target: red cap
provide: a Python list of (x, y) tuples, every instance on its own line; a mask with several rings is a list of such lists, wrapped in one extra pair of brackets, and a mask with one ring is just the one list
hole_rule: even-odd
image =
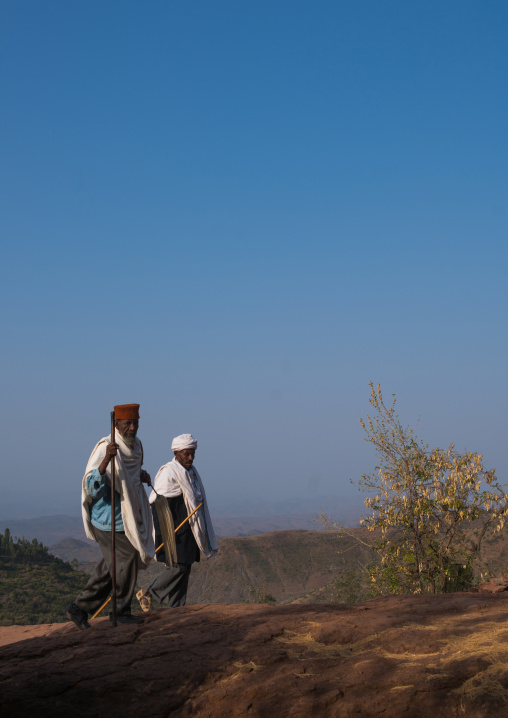
[(114, 406), (115, 419), (122, 420), (139, 420), (139, 404), (126, 404), (124, 405), (120, 405)]

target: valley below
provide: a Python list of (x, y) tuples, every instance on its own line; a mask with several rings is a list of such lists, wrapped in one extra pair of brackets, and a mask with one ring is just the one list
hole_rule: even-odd
[[(333, 531), (290, 530), (269, 532), (247, 537), (232, 537), (219, 539), (219, 556), (207, 560), (203, 558), (192, 566), (187, 603), (250, 603), (254, 602), (287, 603), (297, 600), (309, 602), (322, 602), (334, 600), (334, 583), (345, 567), (361, 560), (367, 553), (358, 543)], [(50, 547), (51, 553), (67, 561), (77, 558), (80, 570), (90, 573), (101, 557), (100, 550), (94, 542), (85, 542), (74, 539), (68, 539)], [(140, 571), (137, 585), (145, 587), (164, 569), (164, 565), (154, 561), (146, 571)], [(368, 532), (358, 529), (363, 536)]]

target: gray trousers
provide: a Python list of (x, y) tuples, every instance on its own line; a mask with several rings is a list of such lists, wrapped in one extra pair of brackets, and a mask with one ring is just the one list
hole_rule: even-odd
[[(101, 549), (103, 558), (93, 571), (84, 589), (74, 601), (77, 606), (89, 614), (95, 613), (107, 599), (112, 591), (111, 570), (112, 559), (111, 544), (111, 532), (102, 531), (94, 527), (94, 531)], [(117, 595), (117, 614), (130, 613), (132, 597), (135, 589), (138, 571), (138, 564), (139, 554), (129, 541), (124, 532), (115, 531), (115, 540), (116, 573)]]
[(162, 604), (163, 600), (167, 598), (169, 607), (185, 606), (189, 577), (191, 569), (191, 564), (178, 563), (173, 567), (167, 567), (150, 585), (148, 589), (152, 595)]

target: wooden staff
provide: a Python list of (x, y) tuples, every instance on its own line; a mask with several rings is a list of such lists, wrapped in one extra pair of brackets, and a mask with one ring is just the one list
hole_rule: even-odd
[[(112, 570), (111, 576), (112, 580), (112, 626), (117, 628), (117, 596), (116, 573), (115, 529), (116, 518), (115, 511), (115, 489), (116, 467), (115, 457), (113, 457), (111, 463), (111, 542), (112, 558), (111, 562)], [(115, 412), (111, 411), (111, 442), (115, 444)]]
[[(176, 533), (203, 505), (202, 501), (181, 523), (174, 531), (176, 535)], [(92, 619), (96, 618), (102, 611), (111, 601), (112, 597), (110, 596), (106, 601), (97, 611), (91, 618)], [(155, 551), (155, 554), (159, 552), (163, 548), (164, 544), (163, 542)]]

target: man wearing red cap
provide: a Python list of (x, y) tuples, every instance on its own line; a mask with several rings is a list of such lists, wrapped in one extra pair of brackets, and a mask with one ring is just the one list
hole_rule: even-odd
[(138, 567), (145, 568), (154, 556), (153, 525), (150, 508), (143, 484), (150, 484), (150, 476), (141, 468), (143, 461), (143, 449), (137, 434), (139, 423), (139, 404), (115, 405), (115, 416), (116, 442), (111, 442), (111, 436), (101, 439), (95, 447), (88, 462), (82, 485), (82, 514), (87, 537), (98, 542), (104, 558), (94, 570), (85, 588), (66, 609), (66, 616), (82, 630), (89, 628), (88, 615), (96, 612), (108, 597), (112, 589), (111, 574), (112, 557), (111, 552), (111, 461), (115, 460), (116, 468), (115, 499), (115, 543), (117, 590), (117, 621), (124, 623), (135, 623), (141, 620), (131, 615), (131, 602), (137, 579)]

